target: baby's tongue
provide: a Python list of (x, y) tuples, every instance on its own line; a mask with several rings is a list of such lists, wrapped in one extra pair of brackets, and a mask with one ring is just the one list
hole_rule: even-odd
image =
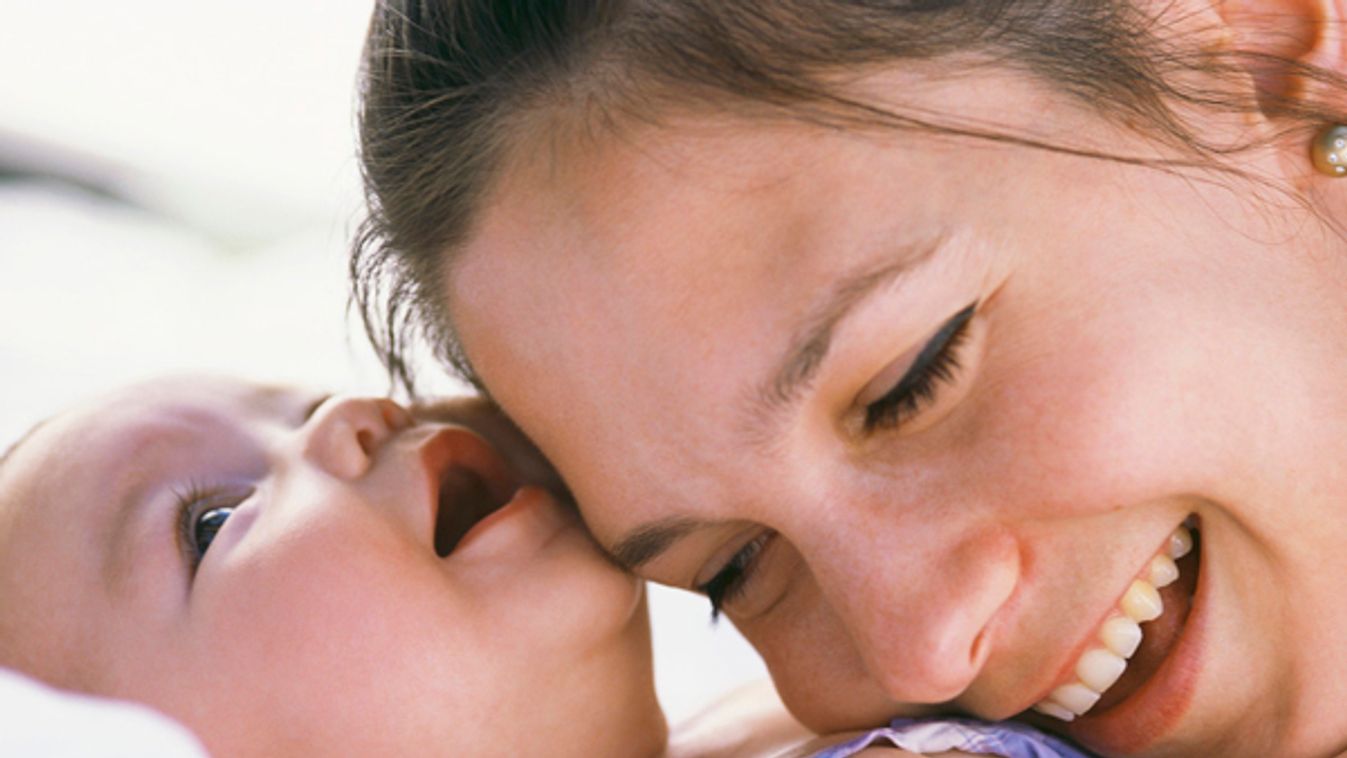
[(1154, 675), (1165, 658), (1171, 651), (1182, 630), (1188, 614), (1196, 581), (1195, 571), (1184, 570), (1177, 581), (1159, 590), (1165, 611), (1157, 619), (1142, 624), (1143, 636), (1141, 644), (1130, 660), (1122, 677), (1105, 692), (1090, 714), (1097, 714), (1124, 700)]

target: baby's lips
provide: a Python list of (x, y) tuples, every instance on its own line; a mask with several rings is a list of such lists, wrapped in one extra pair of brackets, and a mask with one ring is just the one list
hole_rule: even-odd
[(477, 523), (464, 535), (451, 557), (468, 561), (490, 560), (495, 561), (529, 556), (541, 549), (560, 532), (577, 524), (579, 518), (564, 506), (546, 489), (538, 486), (527, 485), (520, 488), (509, 502)]

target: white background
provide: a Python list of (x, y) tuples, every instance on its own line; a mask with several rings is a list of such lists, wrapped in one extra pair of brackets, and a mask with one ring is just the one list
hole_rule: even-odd
[[(345, 248), (361, 207), (353, 141), (353, 81), (370, 0), (67, 0), (57, 3), (0, 0), (0, 168), (20, 177), (0, 181), (0, 445), (64, 405), (134, 379), (170, 371), (209, 371), (377, 393), (384, 379), (345, 308)], [(669, 590), (653, 590), (657, 681), (666, 709), (674, 722), (719, 692), (762, 673), (761, 663), (727, 624), (711, 630), (705, 600)], [(61, 175), (77, 182), (24, 179), (31, 172)]]

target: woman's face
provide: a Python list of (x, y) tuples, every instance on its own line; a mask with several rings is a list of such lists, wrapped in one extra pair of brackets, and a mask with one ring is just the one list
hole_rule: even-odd
[[(790, 708), (819, 730), (870, 723), (922, 703), (998, 719), (1022, 713), (1064, 686), (1081, 706), (1080, 684), (1106, 693), (1091, 713), (1072, 722), (1030, 715), (1106, 753), (1271, 754), (1325, 751), (1347, 728), (1339, 629), (1347, 620), (1342, 492), (1347, 492), (1346, 261), (1290, 199), (1248, 186), (1003, 144), (748, 121), (687, 118), (595, 145), (539, 151), (506, 172), (461, 260), (445, 282), (468, 355), (493, 395), (559, 468), (601, 544), (649, 579), (708, 592), (762, 653)], [(1026, 81), (979, 69), (979, 78), (942, 82), (886, 75), (868, 83), (940, 113), (1120, 154), (1157, 156), (1156, 148)], [(1192, 518), (1201, 548), (1188, 556), (1122, 678), (1099, 649), (1129, 647), (1121, 608), (1143, 617), (1149, 594), (1132, 581), (1162, 575), (1171, 535)], [(1273, 173), (1288, 165), (1271, 148), (1245, 165)]]
[(656, 750), (665, 733), (651, 685), (648, 629), (641, 586), (599, 553), (570, 510), (538, 483), (546, 470), (522, 438), (480, 402), (460, 400), (428, 411), (437, 421), (418, 420), (390, 401), (331, 397), (218, 381), (174, 381), (137, 387), (44, 424), (4, 463), (3, 551), (6, 618), (4, 639), (28, 669), (70, 686), (150, 703), (192, 727), (217, 754), (580, 754)]

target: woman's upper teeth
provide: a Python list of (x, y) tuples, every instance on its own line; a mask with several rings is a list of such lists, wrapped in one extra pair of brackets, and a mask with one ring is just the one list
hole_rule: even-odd
[(1057, 688), (1046, 698), (1033, 707), (1036, 711), (1068, 722), (1087, 712), (1097, 703), (1104, 692), (1118, 681), (1141, 642), (1143, 634), (1140, 624), (1158, 618), (1165, 610), (1158, 589), (1179, 579), (1180, 571), (1175, 561), (1192, 550), (1193, 538), (1187, 527), (1179, 526), (1168, 538), (1166, 543), (1148, 564), (1143, 578), (1135, 579), (1121, 598), (1115, 613), (1102, 623), (1097, 634), (1099, 644), (1084, 651), (1076, 662), (1073, 680)]

